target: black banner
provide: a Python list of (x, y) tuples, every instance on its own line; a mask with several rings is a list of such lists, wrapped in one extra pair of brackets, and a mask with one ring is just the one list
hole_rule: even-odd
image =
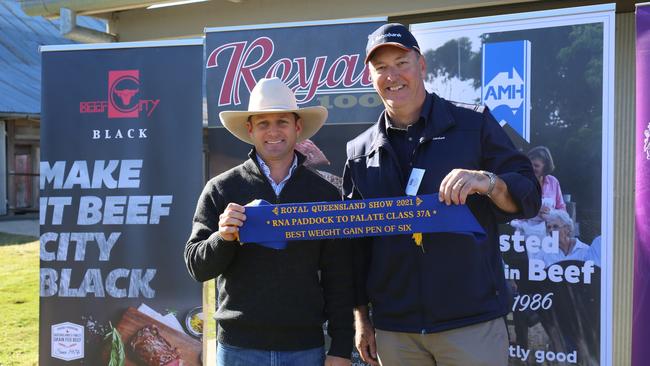
[(321, 105), (327, 108), (329, 113), (327, 123), (345, 123), (374, 122), (383, 108), (381, 101), (374, 90), (364, 61), (367, 36), (383, 23), (366, 21), (355, 23), (326, 24), (322, 23), (289, 23), (274, 25), (264, 25), (247, 29), (239, 28), (215, 28), (206, 30), (206, 86), (210, 126), (222, 126), (217, 115), (224, 110), (245, 110), (248, 104), (250, 92), (260, 78), (277, 77), (284, 81), (295, 93), (299, 107)]
[(202, 144), (201, 67), (203, 47), (200, 41), (181, 41), (110, 45), (45, 47), (43, 51), (40, 187), (41, 191), (40, 210), (41, 238), (39, 361), (41, 365), (75, 364), (104, 365), (110, 356), (121, 358), (115, 333), (106, 334), (116, 328), (127, 351), (124, 355), (128, 365), (138, 361), (138, 356), (128, 350), (128, 344), (137, 338), (136, 332), (154, 334), (178, 349), (186, 365), (200, 365), (201, 342), (186, 323), (201, 303), (201, 286), (187, 275), (183, 259), (184, 242), (189, 231), (195, 202), (202, 186)]

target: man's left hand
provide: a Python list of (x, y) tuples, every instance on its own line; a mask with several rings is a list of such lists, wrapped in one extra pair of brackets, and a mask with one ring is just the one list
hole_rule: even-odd
[(467, 196), (476, 193), (485, 194), (489, 188), (490, 179), (481, 172), (476, 170), (454, 169), (442, 180), (439, 190), (439, 200), (447, 205), (454, 204), (465, 204), (466, 202)]
[(331, 356), (327, 355), (324, 365), (325, 366), (351, 366), (351, 361), (348, 359), (340, 357), (335, 356)]

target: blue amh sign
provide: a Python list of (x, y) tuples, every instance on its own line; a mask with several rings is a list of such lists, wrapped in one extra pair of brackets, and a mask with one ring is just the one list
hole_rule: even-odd
[(507, 124), (526, 140), (530, 143), (530, 42), (525, 40), (507, 42), (487, 43), (483, 45), (482, 80), (482, 103), (489, 107), (493, 115), (502, 126)]

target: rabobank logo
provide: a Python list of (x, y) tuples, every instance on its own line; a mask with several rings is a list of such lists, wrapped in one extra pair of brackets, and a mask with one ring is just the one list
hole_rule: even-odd
[(483, 45), (482, 103), (489, 107), (493, 115), (502, 126), (507, 124), (527, 141), (530, 142), (530, 42), (523, 40), (507, 42), (487, 43)]

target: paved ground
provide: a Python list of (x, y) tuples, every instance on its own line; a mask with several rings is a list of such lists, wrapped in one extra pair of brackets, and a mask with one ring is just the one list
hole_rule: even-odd
[(0, 221), (0, 232), (38, 237), (39, 237), (39, 223), (37, 219), (29, 219), (25, 220), (14, 220)]

